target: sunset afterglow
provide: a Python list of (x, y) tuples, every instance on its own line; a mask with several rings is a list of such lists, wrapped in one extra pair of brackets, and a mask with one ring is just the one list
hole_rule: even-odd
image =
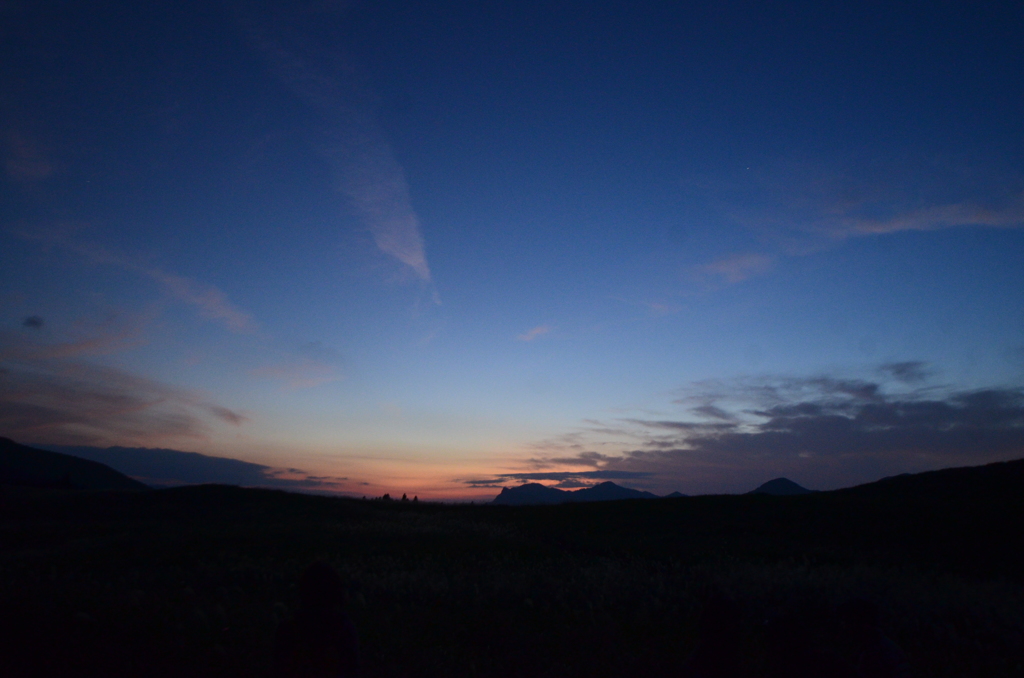
[(1011, 7), (912, 6), (643, 3), (58, 3), (5, 3), (0, 48), (0, 170), (0, 436), (38, 446), (163, 448), (242, 460), (237, 483), (347, 494), (483, 501), (526, 481), (575, 490), (606, 480), (663, 495), (743, 492), (781, 475), (815, 490), (845, 487), (891, 475), (1024, 457), (1024, 68), (1021, 12)]

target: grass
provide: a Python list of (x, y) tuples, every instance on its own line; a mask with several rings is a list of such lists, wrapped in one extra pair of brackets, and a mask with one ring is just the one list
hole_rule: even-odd
[(365, 673), (370, 676), (578, 676), (675, 673), (698, 642), (700, 610), (711, 591), (736, 599), (742, 611), (740, 648), (749, 675), (764, 675), (769, 648), (765, 620), (784, 615), (799, 617), (809, 639), (849, 664), (855, 660), (836, 607), (854, 597), (868, 596), (881, 604), (883, 630), (907, 651), (918, 676), (1021, 676), (1024, 662), (1024, 580), (1017, 525), (1022, 524), (1021, 500), (992, 495), (984, 506), (848, 493), (794, 497), (712, 497), (540, 507), (453, 506), (337, 499), (207, 485), (143, 493), (40, 493), (5, 498), (0, 516), (0, 590), (3, 675), (267, 676), (274, 630), (297, 606), (296, 582), (305, 565), (318, 558), (330, 560), (349, 582), (349, 611), (360, 633)]

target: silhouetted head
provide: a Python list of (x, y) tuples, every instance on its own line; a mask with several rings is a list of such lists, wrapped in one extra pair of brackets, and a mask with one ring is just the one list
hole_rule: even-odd
[(881, 613), (877, 604), (866, 598), (855, 598), (844, 603), (840, 607), (840, 615), (854, 638), (864, 639), (872, 637), (880, 633), (880, 627), (882, 626)]
[(866, 598), (858, 597), (844, 603), (840, 609), (841, 615), (845, 622), (851, 626), (854, 631), (861, 633), (877, 629), (880, 625), (880, 612), (877, 604)]
[(739, 604), (719, 593), (714, 593), (706, 601), (700, 617), (700, 634), (706, 638), (716, 638), (732, 636), (740, 631), (742, 614)]
[(740, 661), (742, 640), (742, 615), (740, 607), (735, 602), (716, 592), (711, 594), (705, 601), (699, 620), (700, 627), (698, 631), (699, 642), (693, 652), (682, 667), (682, 675), (691, 678), (732, 678), (741, 675)]
[(299, 591), (302, 608), (308, 610), (323, 610), (336, 608), (341, 606), (343, 602), (344, 586), (341, 578), (333, 567), (324, 561), (316, 561), (307, 567), (300, 580)]

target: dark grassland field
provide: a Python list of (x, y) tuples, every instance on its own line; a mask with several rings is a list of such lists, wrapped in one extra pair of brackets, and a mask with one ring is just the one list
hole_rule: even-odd
[(223, 486), (202, 486), (134, 493), (4, 491), (0, 513), (0, 675), (268, 676), (275, 629), (298, 606), (296, 581), (309, 562), (325, 558), (348, 580), (348, 610), (359, 632), (365, 676), (606, 676), (675, 674), (698, 641), (701, 606), (714, 593), (738, 602), (744, 665), (751, 676), (765, 675), (766, 620), (787, 614), (802, 621), (804, 639), (843, 659), (850, 651), (838, 609), (848, 600), (866, 596), (880, 605), (882, 630), (908, 653), (915, 676), (1021, 676), (1024, 659), (1024, 462), (901, 477), (842, 491), (791, 497), (720, 496), (529, 507), (476, 506), (338, 499)]

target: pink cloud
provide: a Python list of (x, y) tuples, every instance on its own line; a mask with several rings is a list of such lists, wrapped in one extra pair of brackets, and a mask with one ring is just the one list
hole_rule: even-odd
[(286, 390), (295, 390), (308, 388), (340, 380), (341, 376), (337, 372), (337, 368), (333, 365), (317, 361), (308, 360), (298, 362), (265, 366), (249, 370), (248, 374), (254, 377), (279, 381)]
[(527, 342), (533, 341), (535, 339), (550, 332), (551, 330), (550, 326), (542, 325), (533, 328), (524, 333), (517, 336), (517, 340)]
[(167, 273), (158, 269), (149, 269), (138, 267), (136, 269), (158, 282), (170, 297), (198, 308), (201, 316), (218, 322), (234, 332), (247, 333), (255, 330), (255, 324), (251, 316), (233, 305), (228, 299), (225, 293), (216, 287), (203, 285), (187, 278)]
[(38, 346), (13, 335), (1, 334), (0, 339), (0, 430), (19, 441), (56, 444), (123, 445), (147, 445), (169, 440), (203, 438), (210, 429), (210, 417), (237, 427), (247, 420), (245, 416), (221, 405), (210, 402), (200, 394), (175, 387), (120, 369), (95, 365), (80, 360), (80, 356), (105, 351), (103, 341)]
[(774, 257), (764, 254), (749, 253), (730, 256), (702, 266), (698, 269), (701, 274), (721, 279), (730, 284), (738, 283), (755, 276), (768, 272), (774, 266)]
[(25, 135), (15, 132), (9, 132), (5, 137), (3, 146), (4, 154), (4, 165), (7, 175), (13, 179), (21, 181), (38, 181), (50, 177), (55, 171), (55, 166), (46, 156), (39, 147), (35, 140)]
[(909, 212), (886, 219), (849, 218), (826, 224), (822, 229), (836, 238), (845, 238), (862, 235), (888, 234), (904, 231), (927, 231), (966, 226), (981, 226), (995, 228), (1017, 228), (1024, 227), (1024, 195), (1018, 197), (1007, 207), (996, 209), (965, 203), (942, 205)]

